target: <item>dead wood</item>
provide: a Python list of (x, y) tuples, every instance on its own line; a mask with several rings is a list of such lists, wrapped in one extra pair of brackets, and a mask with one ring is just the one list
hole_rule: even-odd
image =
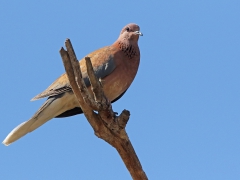
[(97, 78), (94, 73), (90, 58), (88, 57), (85, 58), (87, 69), (87, 71), (91, 85), (91, 89), (93, 93), (93, 97), (83, 81), (80, 67), (71, 43), (68, 38), (65, 43), (66, 49), (61, 48), (60, 52), (69, 81), (73, 91), (75, 95), (79, 102), (80, 106), (84, 113), (88, 121), (92, 127), (96, 136), (104, 140), (114, 147), (118, 152), (134, 180), (146, 180), (148, 179), (144, 171), (127, 134), (125, 128), (130, 116), (130, 112), (127, 110), (123, 110), (119, 116), (116, 116), (116, 114), (112, 109), (111, 103), (104, 94), (101, 82)]

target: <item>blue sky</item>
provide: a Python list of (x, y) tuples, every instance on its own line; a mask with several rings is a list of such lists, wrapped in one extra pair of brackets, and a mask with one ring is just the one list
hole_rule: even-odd
[[(101, 47), (112, 44), (117, 38), (123, 26), (131, 22), (135, 22), (139, 25), (144, 36), (140, 37), (139, 44), (141, 52), (141, 61), (139, 71), (134, 82), (124, 97), (113, 105), (115, 111), (120, 112), (124, 109), (131, 110), (131, 117), (126, 129), (138, 156), (149, 179), (180, 180), (236, 180), (240, 179), (240, 75), (239, 71), (240, 67), (240, 1), (205, 0), (201, 1), (163, 1), (159, 0), (143, 2), (122, 0), (117, 2), (109, 1), (41, 1), (2, 1), (0, 8), (0, 50), (1, 99), (0, 103), (1, 111), (0, 139), (4, 139), (7, 134), (17, 125), (30, 118), (45, 100), (30, 102), (30, 99), (47, 88), (64, 70), (58, 49), (63, 46), (66, 38), (70, 38), (79, 59), (91, 52)], [(115, 180), (132, 179), (118, 154), (112, 147), (94, 135), (93, 131), (83, 115), (53, 120), (8, 147), (0, 144), (0, 177), (5, 180), (26, 179), (42, 180), (63, 179), (94, 179)]]

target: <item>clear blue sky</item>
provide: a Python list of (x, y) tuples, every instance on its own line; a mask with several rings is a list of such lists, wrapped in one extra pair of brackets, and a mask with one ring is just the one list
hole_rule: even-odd
[[(2, 1), (0, 8), (0, 55), (1, 99), (0, 104), (1, 110), (0, 141), (17, 125), (31, 117), (45, 100), (32, 102), (28, 101), (49, 86), (64, 70), (58, 49), (63, 46), (66, 38), (70, 38), (79, 59), (99, 48), (111, 44), (115, 41), (124, 25), (133, 22), (139, 25), (144, 36), (140, 38), (141, 62), (139, 71), (133, 84), (123, 98), (113, 105), (115, 111), (120, 112), (124, 109), (131, 110), (131, 117), (127, 127), (127, 131), (144, 169), (150, 180), (240, 180), (240, 4), (240, 0), (166, 1), (111, 1), (43, 1)], [(9, 180), (24, 179), (45, 180), (86, 179), (123, 180), (131, 178), (117, 152), (109, 145), (94, 135), (93, 131), (83, 115), (73, 117), (53, 120), (8, 147), (0, 144), (0, 179)]]

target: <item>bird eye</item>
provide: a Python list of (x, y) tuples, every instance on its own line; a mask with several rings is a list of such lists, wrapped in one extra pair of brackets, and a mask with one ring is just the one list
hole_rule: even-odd
[(129, 32), (130, 30), (130, 28), (128, 27), (126, 27), (126, 31)]

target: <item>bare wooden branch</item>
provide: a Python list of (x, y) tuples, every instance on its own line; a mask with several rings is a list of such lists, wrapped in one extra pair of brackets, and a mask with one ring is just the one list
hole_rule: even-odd
[(71, 40), (67, 40), (65, 43), (69, 57), (70, 60), (72, 65), (74, 74), (75, 76), (75, 80), (81, 93), (83, 98), (85, 102), (91, 106), (94, 110), (96, 110), (98, 109), (98, 105), (91, 96), (86, 87), (84, 82), (82, 78), (82, 74), (80, 68), (79, 63), (76, 57), (74, 50), (70, 41)]
[[(97, 125), (98, 122), (94, 120), (93, 119), (97, 117), (97, 114), (90, 108), (88, 104), (86, 104), (82, 96), (77, 84), (75, 80), (75, 77), (73, 67), (69, 57), (68, 52), (63, 49), (65, 48), (61, 48), (60, 50), (60, 54), (62, 58), (62, 59), (65, 69), (67, 75), (71, 86), (74, 93), (80, 104), (81, 108), (82, 109), (84, 113), (87, 118), (87, 119), (95, 131), (95, 128), (96, 130), (98, 126)], [(66, 42), (71, 40), (69, 40), (67, 38)], [(80, 76), (79, 78), (81, 78)]]
[(89, 57), (85, 57), (85, 58), (86, 63), (87, 71), (91, 85), (91, 88), (94, 93), (94, 98), (95, 98), (97, 102), (102, 102), (102, 96), (103, 92), (101, 83), (99, 81), (95, 75), (94, 72), (91, 62), (90, 58)]
[[(91, 85), (94, 97), (91, 96), (82, 78), (82, 75), (80, 67), (70, 41), (68, 38), (65, 43), (67, 50), (66, 52), (62, 47), (60, 52), (69, 81), (75, 95), (79, 102), (80, 106), (84, 113), (88, 121), (94, 130), (95, 135), (104, 140), (114, 147), (118, 152), (134, 180), (146, 180), (148, 179), (142, 167), (133, 147), (125, 130), (125, 128), (130, 116), (130, 112), (124, 109), (119, 116), (116, 116), (112, 109), (111, 103), (104, 94), (103, 89), (101, 84), (95, 75), (91, 62), (90, 58), (86, 57), (85, 59), (86, 61), (87, 71)], [(99, 112), (95, 114), (94, 110)]]
[(115, 115), (115, 114), (112, 109), (111, 102), (107, 99), (105, 95), (101, 84), (95, 75), (94, 72), (89, 56), (85, 58), (87, 69), (87, 71), (91, 85), (91, 88), (93, 92), (95, 99), (100, 106), (99, 106), (98, 110), (99, 114), (102, 119), (108, 126), (110, 128), (113, 130), (117, 130), (118, 126), (116, 121), (114, 121)]

